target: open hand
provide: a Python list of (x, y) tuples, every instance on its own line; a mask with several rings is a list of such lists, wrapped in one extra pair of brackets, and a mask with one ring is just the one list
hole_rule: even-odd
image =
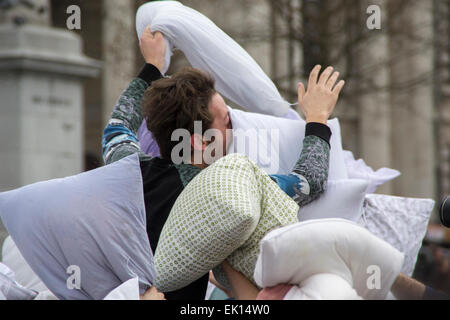
[(325, 69), (319, 79), (319, 73), (321, 69), (320, 65), (315, 66), (310, 75), (307, 92), (302, 82), (298, 84), (298, 95), (299, 105), (306, 118), (306, 122), (317, 122), (326, 124), (336, 105), (340, 93), (345, 84), (343, 80), (336, 84), (339, 76), (339, 72), (334, 72), (334, 67), (329, 67)]

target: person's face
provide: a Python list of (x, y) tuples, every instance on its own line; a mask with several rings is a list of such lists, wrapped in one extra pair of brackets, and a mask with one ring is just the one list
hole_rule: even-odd
[[(212, 124), (211, 129), (216, 129), (221, 133), (219, 139), (220, 137), (221, 141), (217, 143), (222, 146), (223, 150), (223, 155), (226, 155), (228, 145), (231, 141), (232, 130), (232, 123), (230, 117), (229, 111), (224, 100), (220, 94), (216, 93), (212, 98), (211, 102), (209, 106), (209, 110), (214, 120)], [(229, 130), (227, 134), (227, 129)]]

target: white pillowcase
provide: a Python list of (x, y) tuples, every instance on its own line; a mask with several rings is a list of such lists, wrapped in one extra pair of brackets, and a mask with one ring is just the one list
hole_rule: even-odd
[[(3, 246), (3, 256), (4, 262), (14, 267), (15, 272), (9, 275), (16, 277), (17, 281), (27, 288), (38, 292), (38, 294), (34, 300), (57, 300), (56, 296), (51, 293), (37, 276), (31, 269), (17, 248), (11, 237), (7, 237)], [(140, 300), (139, 283), (138, 277), (136, 277), (127, 281), (115, 289), (104, 298), (104, 300)]]
[(290, 107), (288, 102), (283, 99), (272, 81), (255, 61), (242, 47), (219, 28), (209, 19), (200, 13), (176, 1), (157, 1), (141, 5), (136, 16), (137, 35), (140, 37), (146, 27), (150, 25), (153, 32), (159, 31), (163, 34), (167, 44), (164, 73), (166, 72), (170, 64), (170, 58), (175, 48), (181, 50), (193, 67), (209, 72), (215, 78), (217, 90), (225, 96), (240, 106), (248, 110), (279, 116), (283, 116), (287, 114)]
[(135, 277), (125, 282), (108, 294), (104, 299), (105, 300), (140, 300), (139, 278)]
[(31, 268), (23, 257), (13, 240), (9, 235), (5, 240), (3, 244), (2, 251), (3, 262), (14, 271), (16, 280), (22, 285), (27, 288), (39, 292), (43, 292), (49, 290), (45, 285)]
[(344, 150), (343, 155), (348, 174), (350, 179), (361, 179), (366, 180), (370, 182), (367, 189), (367, 193), (374, 193), (378, 187), (400, 176), (402, 174), (397, 170), (386, 168), (381, 168), (375, 171), (365, 163), (363, 159), (355, 160), (353, 153), (349, 151)]
[(366, 196), (363, 208), (363, 217), (359, 223), (366, 228), (372, 233), (390, 244), (405, 254), (405, 260), (402, 269), (402, 273), (412, 276), (414, 270), (418, 254), (427, 231), (429, 221), (435, 202), (430, 199), (420, 199), (396, 197), (392, 196), (371, 194)]
[[(101, 300), (110, 292), (125, 281), (138, 276), (142, 293), (153, 284), (155, 273), (152, 253), (146, 230), (146, 221), (142, 179), (138, 154), (134, 154), (111, 164), (88, 172), (65, 178), (41, 182), (0, 194), (0, 217), (24, 259), (39, 278), (59, 299), (78, 300), (94, 299)], [(81, 273), (80, 290), (73, 290), (68, 287), (67, 279), (79, 269)]]
[[(375, 300), (385, 299), (403, 264), (403, 254), (387, 243), (373, 235), (365, 229), (352, 222), (341, 219), (327, 219), (323, 220), (313, 220), (292, 225), (275, 230), (266, 235), (260, 242), (260, 252), (254, 274), (254, 279), (259, 286), (264, 288), (271, 287), (281, 284), (301, 285), (313, 276), (319, 274), (331, 274), (340, 277), (356, 290), (358, 296), (364, 299)], [(327, 291), (327, 283), (323, 284), (320, 277), (309, 289), (316, 287), (316, 293), (323, 297), (321, 293)], [(374, 265), (380, 275), (379, 282), (373, 282), (368, 278), (373, 274), (371, 269)], [(369, 284), (376, 284), (376, 289), (370, 289)], [(344, 286), (342, 292), (348, 292), (348, 287)], [(334, 299), (329, 295), (326, 299)]]
[(337, 275), (321, 273), (312, 276), (301, 282), (301, 284), (290, 289), (283, 299), (284, 300), (360, 300), (362, 299), (351, 286), (349, 283)]
[(299, 209), (298, 218), (300, 222), (308, 220), (334, 218), (340, 218), (356, 222), (360, 221), (362, 214), (362, 210), (366, 194), (366, 190), (369, 184), (369, 182), (365, 180), (351, 179), (340, 180), (328, 181), (327, 188), (323, 195), (318, 199)]
[[(280, 118), (261, 114), (251, 113), (229, 108), (231, 120), (233, 125), (233, 141), (230, 146), (229, 153), (237, 153), (246, 155), (268, 174), (290, 174), (298, 160), (302, 150), (305, 134), (306, 122), (303, 120), (293, 120)], [(334, 119), (327, 122), (332, 132), (330, 158), (329, 180), (349, 179), (344, 161), (339, 120)]]

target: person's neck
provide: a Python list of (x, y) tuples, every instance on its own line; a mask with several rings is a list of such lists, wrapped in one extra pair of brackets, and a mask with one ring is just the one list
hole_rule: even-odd
[(194, 159), (196, 158), (193, 155), (191, 158), (191, 165), (192, 165), (202, 170), (206, 168), (207, 166), (203, 161), (203, 159), (201, 164), (196, 164)]
[(206, 165), (202, 164), (191, 164), (194, 166), (202, 170), (206, 168)]
[[(195, 161), (195, 156), (192, 156), (191, 159), (191, 165), (192, 165), (202, 170), (207, 168), (209, 165), (204, 162), (203, 157), (202, 155), (202, 163), (200, 164), (196, 164)], [(228, 155), (227, 154), (226, 152), (224, 156)], [(216, 160), (218, 160), (217, 158)]]

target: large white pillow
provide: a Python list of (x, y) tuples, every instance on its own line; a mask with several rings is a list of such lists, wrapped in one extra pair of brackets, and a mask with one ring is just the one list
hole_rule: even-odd
[(361, 218), (366, 192), (369, 182), (365, 180), (351, 179), (340, 180), (328, 181), (327, 188), (323, 195), (318, 199), (299, 209), (298, 218), (300, 222), (308, 220), (334, 218), (341, 218), (355, 222), (359, 222)]
[[(23, 256), (33, 271), (59, 299), (78, 300), (92, 299), (100, 300), (122, 283), (138, 275), (142, 294), (153, 284), (155, 274), (152, 253), (146, 230), (146, 220), (141, 171), (138, 156), (134, 154), (110, 165), (75, 176), (38, 183), (8, 192), (0, 193), (0, 218)], [(71, 283), (74, 287), (69, 287), (66, 283)]]
[[(403, 264), (403, 254), (387, 243), (373, 235), (365, 229), (352, 222), (341, 219), (326, 219), (322, 220), (312, 220), (277, 229), (266, 235), (260, 242), (260, 254), (258, 258), (253, 278), (260, 287), (271, 287), (281, 284), (288, 284), (300, 286), (314, 275), (323, 274), (331, 274), (339, 277), (346, 281), (363, 299), (376, 300), (385, 299), (398, 275)], [(326, 285), (319, 281), (314, 283), (321, 288), (318, 292), (327, 290)], [(370, 279), (375, 269), (379, 276), (379, 282)], [(342, 291), (348, 292), (347, 285)]]
[(239, 44), (226, 34), (209, 19), (202, 14), (176, 1), (155, 1), (142, 5), (138, 10), (136, 16), (136, 26), (138, 37), (142, 35), (145, 28), (150, 25), (152, 31), (160, 31), (166, 40), (167, 46), (165, 61), (164, 73), (168, 70), (172, 52), (175, 48), (181, 50), (193, 67), (206, 71), (213, 75), (216, 82), (216, 87), (218, 91), (237, 104), (248, 110), (284, 117), (290, 108), (289, 103), (283, 99), (272, 81), (255, 61)]
[(330, 273), (320, 273), (307, 278), (298, 285), (294, 286), (288, 291), (283, 300), (362, 300), (362, 299), (347, 281), (337, 275)]
[[(268, 174), (290, 174), (298, 160), (302, 150), (305, 134), (306, 122), (303, 120), (293, 120), (281, 118), (255, 113), (251, 113), (229, 108), (231, 120), (233, 125), (233, 141), (229, 149), (229, 153), (237, 153), (246, 155)], [(330, 157), (329, 180), (349, 179), (344, 161), (339, 120), (334, 119), (327, 122), (332, 132)]]
[(402, 269), (403, 273), (411, 276), (414, 270), (418, 254), (427, 231), (429, 221), (435, 202), (430, 199), (420, 199), (397, 197), (392, 196), (371, 194), (366, 196), (363, 208), (363, 214), (359, 224), (365, 227), (372, 233), (390, 244), (401, 252), (405, 254), (405, 260)]

